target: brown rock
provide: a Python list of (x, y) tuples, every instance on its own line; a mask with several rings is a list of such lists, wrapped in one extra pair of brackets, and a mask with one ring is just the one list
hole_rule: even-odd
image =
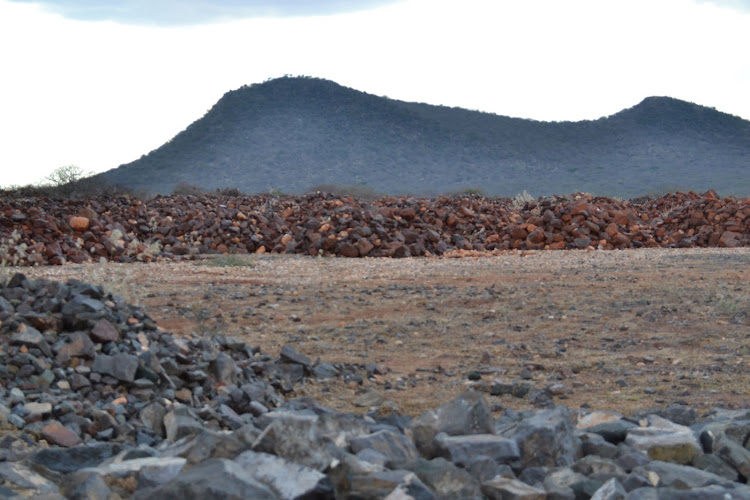
[(350, 258), (359, 256), (359, 250), (352, 243), (348, 242), (340, 242), (336, 248), (336, 253), (343, 257), (350, 257)]
[(118, 331), (115, 326), (111, 324), (107, 319), (101, 318), (95, 325), (90, 334), (91, 339), (99, 343), (105, 343), (119, 340), (120, 336)]
[(735, 232), (729, 231), (724, 231), (718, 241), (718, 247), (734, 248), (740, 246), (740, 242), (741, 234)]
[(71, 447), (82, 443), (81, 438), (76, 434), (60, 424), (56, 422), (52, 422), (42, 429), (42, 435), (47, 441), (53, 444), (64, 447)]
[(375, 247), (369, 240), (365, 238), (361, 238), (357, 243), (358, 250), (360, 256), (365, 256)]

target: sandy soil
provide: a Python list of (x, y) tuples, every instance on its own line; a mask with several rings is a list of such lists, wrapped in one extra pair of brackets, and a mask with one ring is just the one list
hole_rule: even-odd
[(188, 335), (235, 334), (275, 356), (286, 342), (314, 360), (357, 364), (377, 372), (363, 381), (307, 382), (292, 395), (310, 394), (323, 404), (341, 410), (364, 412), (373, 404), (383, 411), (394, 409), (414, 415), (443, 403), (470, 385), (488, 391), (487, 398), (495, 409), (532, 407), (532, 398), (488, 394), (495, 379), (511, 382), (526, 377), (534, 390), (552, 388), (555, 403), (628, 412), (680, 401), (704, 410), (715, 406), (740, 407), (748, 404), (750, 361), (750, 249), (714, 249), (542, 252), (481, 258), (354, 259), (289, 256), (224, 256), (201, 262), (138, 264), (75, 265), (21, 269), (29, 276), (59, 279), (75, 278), (100, 284), (145, 308), (163, 329)]

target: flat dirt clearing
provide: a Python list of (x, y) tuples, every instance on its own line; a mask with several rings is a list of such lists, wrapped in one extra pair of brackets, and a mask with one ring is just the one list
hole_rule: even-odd
[[(187, 335), (236, 335), (274, 356), (286, 342), (314, 360), (363, 365), (375, 363), (381, 372), (359, 384), (338, 379), (326, 382), (308, 380), (288, 396), (311, 395), (322, 404), (340, 410), (365, 412), (382, 397), (382, 411), (397, 405), (401, 412), (414, 415), (443, 403), (473, 384), (488, 391), (494, 379), (520, 380), (522, 369), (536, 391), (556, 384), (554, 402), (573, 408), (583, 405), (627, 413), (680, 401), (702, 410), (717, 406), (740, 407), (748, 404), (750, 361), (750, 248), (729, 250), (709, 249), (537, 252), (531, 255), (511, 254), (486, 258), (355, 259), (270, 256), (221, 256), (212, 261), (141, 264), (96, 264), (18, 269), (28, 276), (64, 280), (72, 278), (99, 284), (141, 306), (166, 330)], [(495, 409), (533, 407), (532, 398), (507, 395), (485, 395)]]

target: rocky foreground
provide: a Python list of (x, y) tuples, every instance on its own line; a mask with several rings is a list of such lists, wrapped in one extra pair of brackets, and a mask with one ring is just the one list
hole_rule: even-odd
[(430, 198), (389, 198), (367, 201), (316, 194), (299, 197), (271, 197), (267, 195), (247, 197), (206, 196), (159, 197), (147, 200), (124, 198), (103, 198), (84, 201), (34, 199), (0, 200), (0, 260), (13, 265), (62, 264), (67, 262), (108, 261), (115, 262), (150, 261), (157, 258), (182, 259), (209, 253), (292, 253), (354, 257), (399, 257), (494, 252), (509, 250), (614, 249), (653, 247), (750, 247), (750, 199), (720, 198), (710, 191), (701, 195), (693, 192), (672, 194), (656, 199), (622, 201), (583, 194), (526, 201), (471, 196)]
[(505, 411), (496, 419), (481, 393), (471, 391), (416, 418), (375, 410), (364, 416), (338, 413), (305, 398), (289, 399), (311, 377), (319, 381), (343, 379), (354, 385), (373, 375), (377, 367), (312, 361), (289, 344), (273, 355), (240, 339), (225, 336), (181, 337), (160, 329), (147, 313), (89, 283), (31, 280), (17, 273), (0, 288), (0, 497), (192, 499), (221, 498), (345, 498), (640, 499), (750, 499), (750, 411), (716, 409), (702, 416), (689, 406), (675, 405), (626, 417), (605, 411), (574, 410), (555, 405), (554, 392), (542, 399), (539, 410)]

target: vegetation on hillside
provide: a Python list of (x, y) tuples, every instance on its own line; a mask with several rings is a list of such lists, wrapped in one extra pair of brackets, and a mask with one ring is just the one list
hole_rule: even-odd
[(228, 92), (202, 117), (166, 144), (131, 163), (96, 176), (110, 183), (158, 193), (172, 193), (177, 186), (198, 186), (209, 190), (231, 186), (246, 192), (304, 193), (315, 186), (331, 184), (356, 186), (379, 193), (428, 195), (477, 188), (487, 195), (511, 196), (526, 189), (542, 195), (580, 191), (626, 197), (674, 189), (715, 189), (728, 194), (745, 195), (750, 193), (750, 122), (706, 107), (666, 97), (650, 97), (632, 108), (599, 120), (575, 122), (544, 122), (505, 117), (463, 109), (404, 102), (348, 89), (330, 81), (304, 77), (284, 77)]

